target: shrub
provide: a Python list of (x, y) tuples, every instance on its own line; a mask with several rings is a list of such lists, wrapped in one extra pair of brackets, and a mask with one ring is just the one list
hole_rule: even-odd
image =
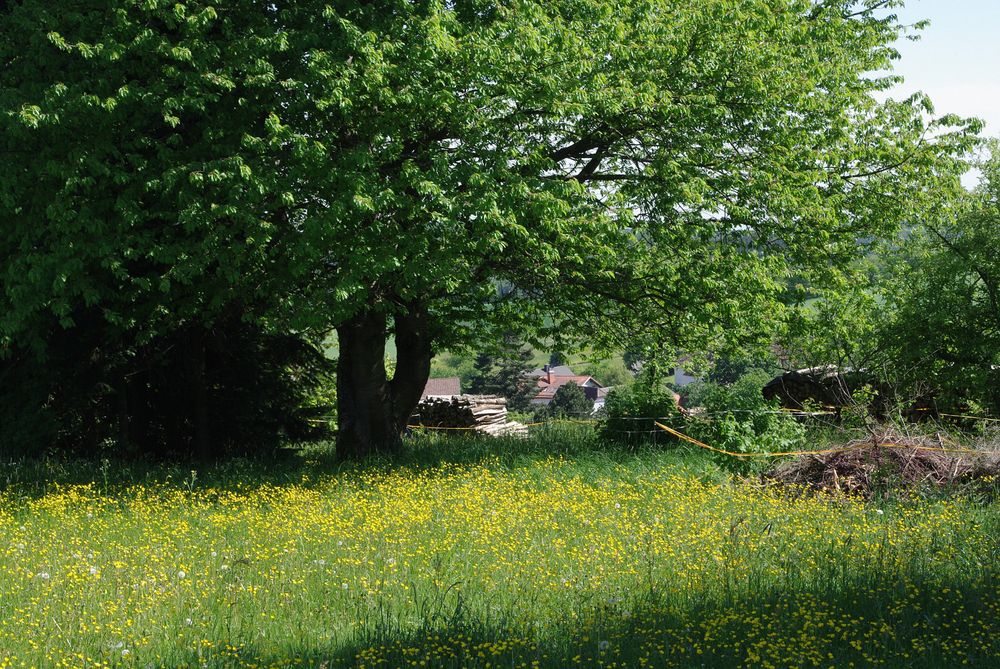
[(579, 368), (578, 373), (592, 376), (604, 385), (610, 387), (615, 387), (630, 384), (634, 380), (632, 372), (625, 365), (621, 359), (616, 358), (596, 363), (589, 363)]
[(592, 415), (594, 402), (586, 396), (584, 390), (574, 382), (569, 382), (558, 388), (549, 404), (537, 408), (533, 417), (534, 421), (543, 422), (551, 418), (585, 418)]
[(190, 330), (178, 329), (142, 343), (110, 339), (98, 324), (52, 334), (49, 355), (44, 359), (21, 350), (0, 361), (0, 455), (5, 456), (63, 451), (92, 455), (184, 456), (194, 452), (196, 376), (204, 389), (204, 409), (212, 452), (199, 455), (262, 454), (277, 451), (286, 443), (326, 439), (330, 434), (325, 422), (315, 420), (332, 414), (335, 397), (333, 363), (325, 358), (317, 343), (301, 335), (269, 332), (259, 325), (232, 318), (204, 331), (204, 352), (199, 375), (189, 357)]
[[(767, 401), (760, 390), (770, 378), (769, 374), (761, 370), (752, 370), (730, 385), (721, 385), (708, 382), (690, 390), (688, 397), (697, 400), (698, 405), (704, 409), (704, 413), (696, 413), (685, 423), (689, 435), (716, 448), (738, 453), (774, 453), (801, 448), (804, 440), (805, 429), (792, 415), (781, 412), (776, 401)], [(768, 458), (736, 458), (722, 454), (716, 454), (722, 465), (739, 473), (747, 473), (767, 467), (772, 461)]]
[(644, 372), (642, 376), (632, 385), (612, 389), (607, 396), (603, 411), (604, 416), (598, 427), (601, 436), (605, 439), (622, 443), (636, 444), (643, 443), (667, 443), (676, 442), (676, 438), (661, 430), (655, 425), (656, 419), (661, 419), (675, 425), (680, 414), (676, 394), (659, 380)]
[(584, 390), (574, 382), (568, 382), (557, 389), (555, 395), (548, 406), (549, 414), (554, 417), (586, 417), (592, 413), (594, 401), (586, 397)]

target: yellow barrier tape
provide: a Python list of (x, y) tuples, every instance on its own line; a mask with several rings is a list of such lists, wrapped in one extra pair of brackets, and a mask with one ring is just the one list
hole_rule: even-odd
[[(945, 413), (939, 413), (936, 415), (940, 416), (984, 421), (995, 422), (1000, 422), (1000, 418), (983, 416), (965, 415)], [(919, 408), (915, 411), (923, 412), (934, 411), (930, 408)]]
[[(818, 455), (845, 452), (867, 447), (872, 442), (862, 442), (849, 446), (817, 450), (812, 450), (760, 453), (740, 453), (729, 451), (711, 446), (660, 423), (654, 422), (658, 427), (683, 440), (705, 449), (738, 458), (799, 456), (804, 455)], [(874, 442), (878, 447), (893, 448), (903, 450), (914, 450), (944, 453), (959, 453), (979, 455), (1000, 455), (1000, 451), (988, 451), (958, 447), (953, 448), (903, 444), (892, 442)]]
[(653, 422), (656, 426), (681, 439), (705, 449), (731, 456), (739, 458), (762, 457), (777, 457), (797, 455), (816, 454), (824, 454), (842, 451), (851, 450), (858, 447), (841, 447), (828, 449), (807, 451), (796, 451), (765, 453), (739, 453), (717, 448), (709, 445), (682, 433), (659, 422)]
[[(740, 453), (718, 448), (702, 442), (655, 420), (654, 425), (680, 439), (704, 449), (737, 458), (782, 457), (809, 455), (820, 455), (847, 452), (867, 447), (874, 443), (877, 447), (944, 453), (957, 453), (975, 455), (1000, 455), (1000, 451), (989, 451), (958, 447), (940, 447), (905, 444), (894, 442), (860, 442), (852, 445), (815, 450), (804, 450), (777, 452)], [(476, 431), (477, 427), (443, 427), (419, 425), (406, 425), (411, 429), (454, 431)], [(548, 421), (523, 424), (524, 428), (555, 423), (592, 424), (596, 421), (585, 421), (569, 419), (555, 419)]]
[(1000, 422), (1000, 419), (996, 418), (981, 416), (960, 415), (954, 414), (942, 413), (938, 413), (939, 416), (970, 419), (986, 421), (995, 422)]
[(891, 442), (880, 442), (879, 447), (895, 448), (903, 450), (915, 450), (944, 453), (961, 453), (975, 455), (1000, 455), (1000, 451), (989, 451), (957, 447), (939, 447), (903, 444)]
[[(520, 424), (524, 427), (532, 427), (557, 423), (562, 423), (588, 425), (592, 425), (597, 422), (593, 420), (559, 419), (554, 419), (546, 421), (534, 422)], [(405, 427), (412, 429), (437, 430), (472, 431), (478, 430), (476, 426), (466, 427), (427, 426), (420, 424), (410, 424)]]
[(819, 415), (835, 415), (837, 411), (825, 409), (817, 411), (811, 411), (804, 409), (781, 408), (779, 412), (786, 413), (797, 414), (810, 416)]
[(534, 427), (538, 426), (562, 423), (565, 424), (570, 424), (593, 425), (595, 421), (580, 421), (568, 419), (551, 419), (553, 420), (525, 423), (521, 424), (527, 427)]

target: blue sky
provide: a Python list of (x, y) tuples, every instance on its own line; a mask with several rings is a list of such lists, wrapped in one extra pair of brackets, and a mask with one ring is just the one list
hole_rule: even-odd
[(986, 122), (985, 135), (1000, 136), (1000, 0), (908, 0), (905, 8), (896, 12), (905, 24), (928, 18), (932, 24), (921, 32), (922, 38), (917, 41), (901, 41), (897, 46), (902, 56), (894, 69), (907, 80), (893, 97), (898, 97), (919, 90), (930, 95), (938, 114), (950, 113), (981, 118)]

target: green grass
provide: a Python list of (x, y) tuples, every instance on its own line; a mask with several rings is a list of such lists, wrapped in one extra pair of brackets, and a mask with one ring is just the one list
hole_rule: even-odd
[(610, 448), (582, 429), (560, 425), (526, 441), (420, 437), (400, 459), (357, 465), (338, 465), (323, 448), (295, 451), (276, 461), (235, 461), (197, 472), (177, 465), (49, 460), (8, 462), (0, 470), (0, 666), (463, 666), (891, 667), (996, 666), (1000, 660), (1000, 584), (997, 580), (1000, 528), (998, 506), (960, 497), (863, 501), (734, 481), (700, 451)]

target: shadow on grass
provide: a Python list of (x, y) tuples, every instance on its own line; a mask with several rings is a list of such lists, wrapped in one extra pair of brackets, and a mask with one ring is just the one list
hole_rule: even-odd
[(559, 667), (582, 666), (621, 667), (903, 667), (935, 669), (951, 666), (1000, 667), (1000, 621), (997, 584), (992, 574), (964, 584), (930, 579), (886, 581), (871, 573), (866, 580), (833, 589), (776, 592), (711, 601), (699, 601), (699, 593), (646, 594), (633, 606), (612, 600), (543, 624), (477, 620), (461, 614), (454, 620), (411, 632), (385, 629), (363, 640), (324, 647), (304, 639), (302, 648), (245, 647), (229, 657), (212, 660), (208, 666), (398, 667)]
[(362, 462), (342, 462), (336, 458), (333, 444), (316, 444), (303, 447), (288, 447), (272, 455), (254, 458), (235, 457), (207, 465), (195, 465), (184, 461), (125, 459), (97, 456), (89, 458), (56, 455), (0, 460), (0, 491), (14, 491), (24, 498), (38, 498), (61, 486), (91, 484), (101, 491), (112, 493), (134, 485), (148, 485), (189, 490), (208, 489), (245, 492), (255, 487), (297, 485), (307, 487), (320, 485), (331, 478), (374, 471), (385, 472), (402, 469), (425, 470), (451, 465), (482, 465), (497, 469), (521, 468), (546, 459), (561, 458), (595, 472), (615, 464), (671, 465), (706, 480), (724, 481), (726, 477), (705, 453), (674, 445), (634, 447), (602, 442), (590, 426), (560, 426), (541, 429), (528, 438), (474, 436), (415, 433), (406, 438), (403, 451), (392, 457), (374, 457)]

